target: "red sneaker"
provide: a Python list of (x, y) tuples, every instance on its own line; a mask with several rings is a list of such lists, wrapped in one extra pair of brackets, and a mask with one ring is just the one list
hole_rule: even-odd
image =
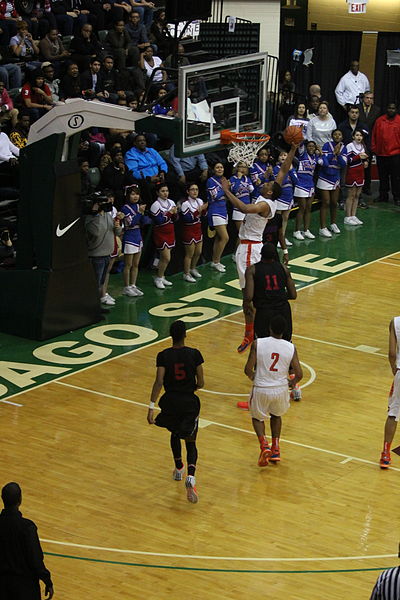
[(252, 335), (248, 337), (246, 336), (244, 337), (240, 345), (238, 346), (237, 351), (238, 353), (242, 353), (243, 352), (251, 345), (254, 340), (254, 336)]
[(258, 461), (258, 466), (263, 467), (268, 465), (270, 454), (271, 456), (271, 449), (269, 446), (265, 446), (261, 448), (261, 450), (260, 455)]
[(279, 447), (272, 447), (271, 452), (269, 459), (270, 462), (279, 462), (280, 460), (280, 451)]
[(390, 452), (384, 452), (384, 450), (381, 454), (380, 460), (379, 464), (382, 469), (388, 469), (391, 463)]
[(246, 402), (242, 401), (238, 401), (240, 402), (237, 402), (237, 407), (244, 410), (249, 410), (249, 404), (246, 400)]

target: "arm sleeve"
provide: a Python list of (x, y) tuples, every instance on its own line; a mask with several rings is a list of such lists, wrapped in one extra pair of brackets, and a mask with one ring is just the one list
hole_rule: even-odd
[(125, 164), (130, 171), (132, 172), (133, 176), (137, 179), (142, 179), (141, 174), (138, 169), (139, 165), (139, 162), (137, 158), (128, 151), (125, 155), (124, 160), (125, 160)]
[(9, 140), (9, 147), (10, 151), (15, 155), (13, 156), (19, 157), (20, 151), (21, 150), (10, 141), (12, 140)]
[(207, 162), (204, 154), (200, 154), (196, 156), (196, 160), (200, 169), (203, 170), (208, 170), (208, 164)]
[(158, 202), (157, 202), (152, 205), (150, 210), (153, 221), (156, 225), (162, 225), (168, 221), (168, 217), (164, 215), (163, 211), (159, 208)]
[(200, 351), (196, 349), (195, 350), (195, 358), (196, 366), (200, 366), (199, 365), (204, 363), (204, 360)]
[(342, 106), (346, 105), (343, 99), (344, 90), (344, 87), (343, 76), (339, 81), (336, 87), (335, 92), (337, 102)]
[(156, 362), (156, 366), (159, 367), (161, 366), (166, 367), (165, 361), (164, 358), (164, 352), (162, 351), (157, 354)]
[(338, 158), (338, 162), (341, 167), (345, 167), (347, 164), (347, 150), (345, 146), (344, 146), (341, 151), (337, 158)]
[(37, 533), (37, 529), (34, 523), (30, 522), (27, 532), (27, 536), (26, 540), (27, 544), (28, 559), (32, 569), (41, 581), (42, 581), (48, 586), (52, 586), (51, 576), (50, 573), (44, 564), (43, 557), (43, 553)]

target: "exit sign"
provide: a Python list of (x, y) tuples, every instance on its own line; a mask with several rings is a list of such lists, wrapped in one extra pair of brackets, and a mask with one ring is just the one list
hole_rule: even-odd
[(348, 5), (348, 12), (352, 14), (365, 14), (366, 12), (366, 4), (364, 3), (359, 3), (349, 2)]

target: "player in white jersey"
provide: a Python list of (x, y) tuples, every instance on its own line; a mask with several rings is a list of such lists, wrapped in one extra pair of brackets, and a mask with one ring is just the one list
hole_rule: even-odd
[(396, 430), (400, 415), (400, 315), (391, 320), (389, 330), (389, 347), (388, 358), (394, 378), (389, 395), (388, 402), (388, 414), (384, 431), (384, 445), (380, 460), (380, 467), (384, 469), (389, 467), (391, 462), (390, 449)]
[[(261, 190), (261, 194), (254, 203), (248, 204), (244, 203), (231, 193), (228, 180), (223, 178), (221, 182), (225, 195), (237, 210), (246, 214), (245, 218), (242, 222), (239, 232), (239, 238), (240, 242), (236, 252), (236, 263), (241, 289), (245, 288), (245, 272), (247, 267), (258, 262), (261, 257), (261, 251), (263, 244), (263, 233), (267, 222), (275, 216), (276, 208), (276, 201), (281, 195), (281, 185), (291, 166), (298, 145), (293, 144), (274, 181), (265, 183)], [(254, 323), (249, 315), (244, 312), (245, 320), (245, 328), (244, 339), (237, 348), (238, 352), (243, 352), (249, 347), (254, 338)], [(284, 253), (289, 252), (284, 247)]]
[[(248, 359), (245, 368), (245, 373), (253, 382), (253, 387), (250, 395), (249, 404), (254, 429), (260, 443), (260, 454), (258, 462), (259, 467), (267, 466), (268, 462), (280, 462), (279, 438), (281, 433), (282, 415), (286, 413), (289, 407), (289, 386), (292, 387), (301, 380), (303, 375), (295, 346), (282, 338), (286, 325), (285, 319), (280, 315), (275, 315), (270, 322), (270, 336), (253, 341)], [(272, 442), (270, 447), (265, 432), (265, 420), (270, 415), (270, 423)], [(290, 368), (294, 377), (288, 380)]]

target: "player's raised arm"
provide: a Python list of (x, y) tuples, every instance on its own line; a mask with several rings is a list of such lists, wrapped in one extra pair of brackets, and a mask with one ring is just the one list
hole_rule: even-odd
[(264, 217), (268, 217), (270, 212), (270, 208), (267, 203), (246, 204), (237, 198), (230, 190), (230, 186), (229, 182), (226, 178), (222, 177), (220, 182), (223, 189), (225, 195), (235, 208), (246, 214), (258, 214), (262, 213)]
[(389, 345), (388, 358), (392, 371), (393, 375), (395, 375), (397, 371), (396, 361), (397, 349), (397, 342), (393, 318), (390, 323), (389, 330)]
[(162, 388), (164, 379), (165, 371), (165, 367), (161, 366), (157, 366), (156, 376), (153, 385), (151, 395), (147, 417), (148, 424), (154, 424), (154, 408), (157, 401)]
[(289, 171), (296, 151), (299, 145), (297, 144), (292, 144), (289, 152), (285, 160), (282, 164), (278, 173), (274, 181), (280, 185), (282, 184), (285, 177)]

